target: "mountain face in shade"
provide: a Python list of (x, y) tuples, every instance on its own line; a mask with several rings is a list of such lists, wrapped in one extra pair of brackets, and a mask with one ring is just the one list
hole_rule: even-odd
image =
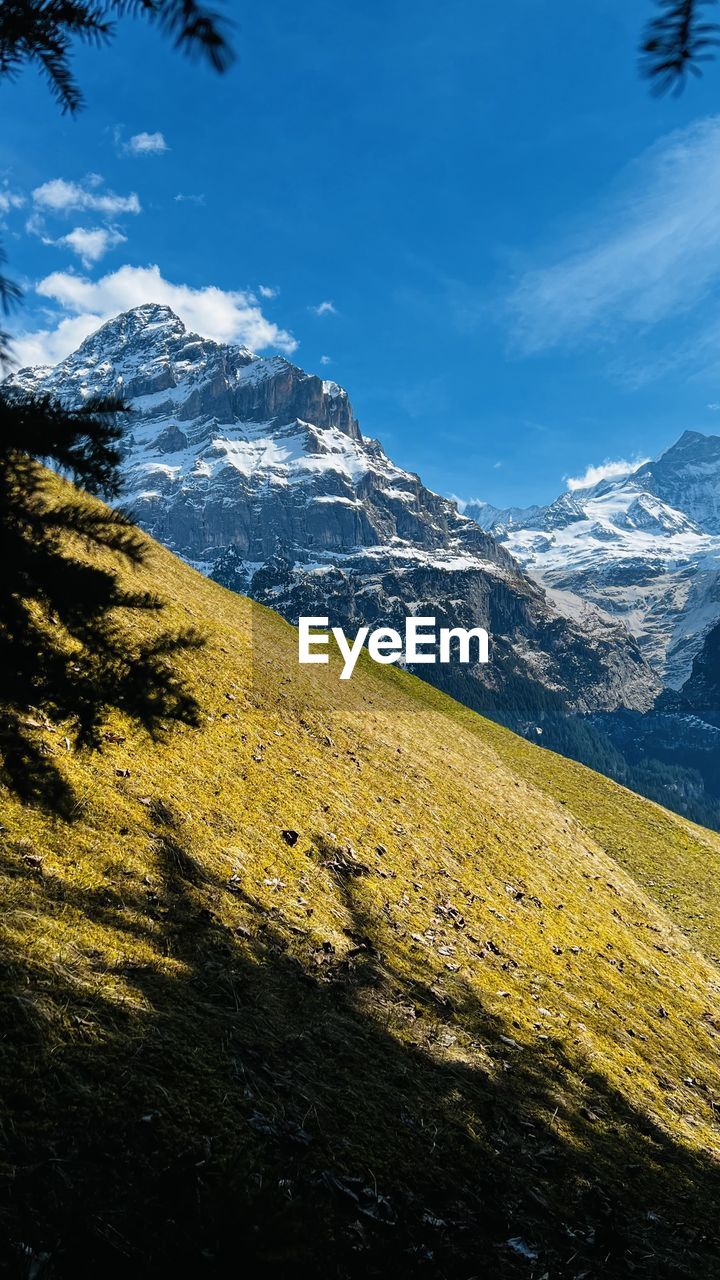
[(704, 719), (720, 724), (720, 623), (716, 623), (706, 634), (701, 647), (694, 659), (691, 673), (680, 692), (683, 707)]
[(148, 303), (107, 322), (56, 368), (23, 369), (6, 384), (13, 391), (47, 392), (73, 405), (93, 395), (121, 395), (131, 407), (124, 446), (125, 497), (141, 527), (207, 575), (276, 609), (293, 622), (302, 614), (322, 614), (341, 627), (400, 623), (408, 613), (436, 615), (440, 625), (485, 626), (491, 634), (491, 662), (486, 667), (419, 668), (461, 700), (519, 726), (544, 712), (589, 711), (650, 707), (660, 688), (630, 635), (591, 606), (550, 598), (497, 541), (447, 500), (429, 491), (417, 476), (394, 465), (377, 441), (363, 437), (345, 391), (335, 383), (307, 373), (280, 356), (259, 357), (244, 348), (221, 344), (188, 332), (169, 308)]
[(689, 431), (658, 458), (640, 466), (628, 476), (564, 494), (549, 506), (501, 511), (482, 503), (470, 503), (463, 509), (485, 529), (492, 532), (537, 580), (551, 591), (570, 592), (623, 621), (664, 683), (678, 689), (687, 679), (709, 629), (720, 620), (720, 438)]

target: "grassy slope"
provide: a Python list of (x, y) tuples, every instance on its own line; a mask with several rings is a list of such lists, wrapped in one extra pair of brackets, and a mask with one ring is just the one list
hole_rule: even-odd
[[(485, 722), (486, 737), (503, 759), (516, 768), (521, 768), (525, 778), (543, 791), (549, 799), (564, 805), (610, 856), (618, 861), (712, 960), (720, 961), (720, 836), (617, 785), (613, 781), (557, 754), (537, 748), (489, 722)], [(448, 700), (445, 712), (457, 722), (469, 724), (465, 709)]]
[(175, 622), (200, 625), (208, 647), (183, 659), (203, 701), (204, 725), (153, 745), (118, 720), (101, 755), (68, 753), (60, 726), (44, 735), (78, 796), (72, 824), (2, 797), (2, 964), (3, 1199), (8, 1275), (50, 1255), (39, 1273), (75, 1277), (91, 1260), (108, 1274), (159, 1274), (174, 1260), (190, 1258), (197, 1274), (226, 1271), (241, 1249), (246, 1273), (285, 1276), (298, 1257), (319, 1275), (575, 1276), (716, 1275), (720, 1138), (714, 1103), (720, 1094), (717, 837), (479, 718), (406, 674), (362, 661), (352, 681), (340, 684), (337, 668), (298, 668), (295, 632), (272, 613), (217, 588), (154, 545), (139, 579), (161, 585)]

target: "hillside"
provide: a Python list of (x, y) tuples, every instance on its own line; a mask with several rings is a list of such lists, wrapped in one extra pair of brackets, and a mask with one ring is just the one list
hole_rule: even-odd
[(162, 590), (171, 620), (200, 627), (207, 646), (182, 658), (202, 704), (204, 724), (154, 743), (117, 718), (99, 755), (72, 755), (59, 725), (36, 729), (76, 792), (70, 822), (2, 795), (2, 1163), (0, 1238), (4, 1275), (45, 1277), (193, 1274), (487, 1277), (717, 1276), (718, 1264), (720, 1039), (720, 838), (475, 715), (408, 674), (362, 659), (351, 682), (339, 683), (337, 667), (299, 668), (294, 630), (275, 614), (209, 581), (152, 543), (146, 567), (133, 571), (133, 584)]

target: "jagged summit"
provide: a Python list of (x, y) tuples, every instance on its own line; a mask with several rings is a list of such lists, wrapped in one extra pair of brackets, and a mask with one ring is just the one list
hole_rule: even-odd
[(693, 430), (685, 430), (675, 442), (655, 458), (643, 464), (628, 478), (629, 482), (640, 484), (648, 477), (660, 474), (675, 474), (697, 464), (702, 465), (712, 470), (716, 468), (720, 473), (720, 435), (704, 433)]
[(186, 333), (186, 327), (177, 314), (168, 305), (155, 303), (146, 303), (119, 314), (104, 323), (82, 343), (78, 351), (79, 353), (89, 345), (105, 345), (112, 342), (132, 340), (139, 335), (160, 329), (178, 335)]
[(648, 490), (665, 502), (688, 516), (706, 532), (720, 535), (720, 436), (686, 431), (677, 442), (657, 458), (641, 467), (632, 478), (635, 484)]
[[(218, 348), (219, 344), (190, 330), (179, 316), (167, 304), (147, 303), (128, 310), (104, 322), (80, 346), (67, 360), (72, 361), (99, 353), (106, 359), (119, 359), (126, 349), (136, 353), (136, 359), (142, 359), (143, 352), (155, 350), (172, 356), (179, 345), (197, 344), (206, 349)], [(239, 349), (249, 358), (256, 358), (244, 347)]]
[(146, 303), (108, 319), (84, 339), (78, 348), (55, 367), (24, 368), (14, 375), (14, 382), (29, 389), (36, 385), (39, 377), (48, 380), (48, 389), (66, 394), (110, 393), (133, 397), (137, 394), (136, 373), (141, 367), (149, 372), (152, 363), (157, 373), (163, 365), (167, 368), (162, 380), (169, 385), (172, 379), (177, 384), (189, 369), (198, 372), (226, 351), (239, 366), (262, 360), (244, 346), (224, 345), (189, 330), (179, 316), (166, 304)]
[(679, 451), (697, 447), (707, 447), (715, 448), (720, 441), (720, 437), (707, 433), (688, 429), (683, 432), (674, 445), (670, 446), (662, 456), (666, 457)]
[(168, 323), (181, 330), (185, 330), (185, 326), (177, 314), (169, 305), (155, 302), (148, 302), (129, 309), (106, 322), (103, 328), (115, 328), (124, 327), (129, 330), (143, 328), (153, 324)]

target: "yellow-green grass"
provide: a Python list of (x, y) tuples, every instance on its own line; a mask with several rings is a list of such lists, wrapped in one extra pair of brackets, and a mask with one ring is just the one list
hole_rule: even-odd
[[(248, 1273), (287, 1275), (296, 1264), (321, 1275), (629, 1275), (719, 1275), (714, 1234), (719, 1191), (720, 991), (717, 870), (720, 839), (573, 763), (528, 744), (406, 674), (362, 659), (351, 681), (339, 681), (339, 666), (299, 668), (295, 631), (274, 614), (207, 581), (150, 541), (146, 566), (130, 572), (135, 585), (160, 589), (169, 604), (161, 623), (199, 626), (207, 644), (180, 659), (201, 703), (201, 728), (175, 728), (158, 744), (115, 716), (102, 752), (75, 754), (59, 724), (37, 731), (76, 793), (72, 822), (2, 794), (2, 935), (4, 1226), (18, 1276), (29, 1258), (50, 1254), (54, 1275), (75, 1277), (90, 1262), (111, 1274), (154, 1274), (190, 1258), (198, 1274), (226, 1269), (240, 1247)], [(159, 625), (129, 617), (128, 630)]]
[[(716, 961), (720, 958), (720, 836), (578, 764), (551, 751), (541, 750), (487, 720), (484, 724), (486, 739), (510, 767), (521, 769), (524, 777), (565, 808), (593, 837), (601, 848), (628, 870), (694, 942)], [(452, 700), (443, 699), (445, 712), (458, 723), (477, 723), (477, 717)]]

